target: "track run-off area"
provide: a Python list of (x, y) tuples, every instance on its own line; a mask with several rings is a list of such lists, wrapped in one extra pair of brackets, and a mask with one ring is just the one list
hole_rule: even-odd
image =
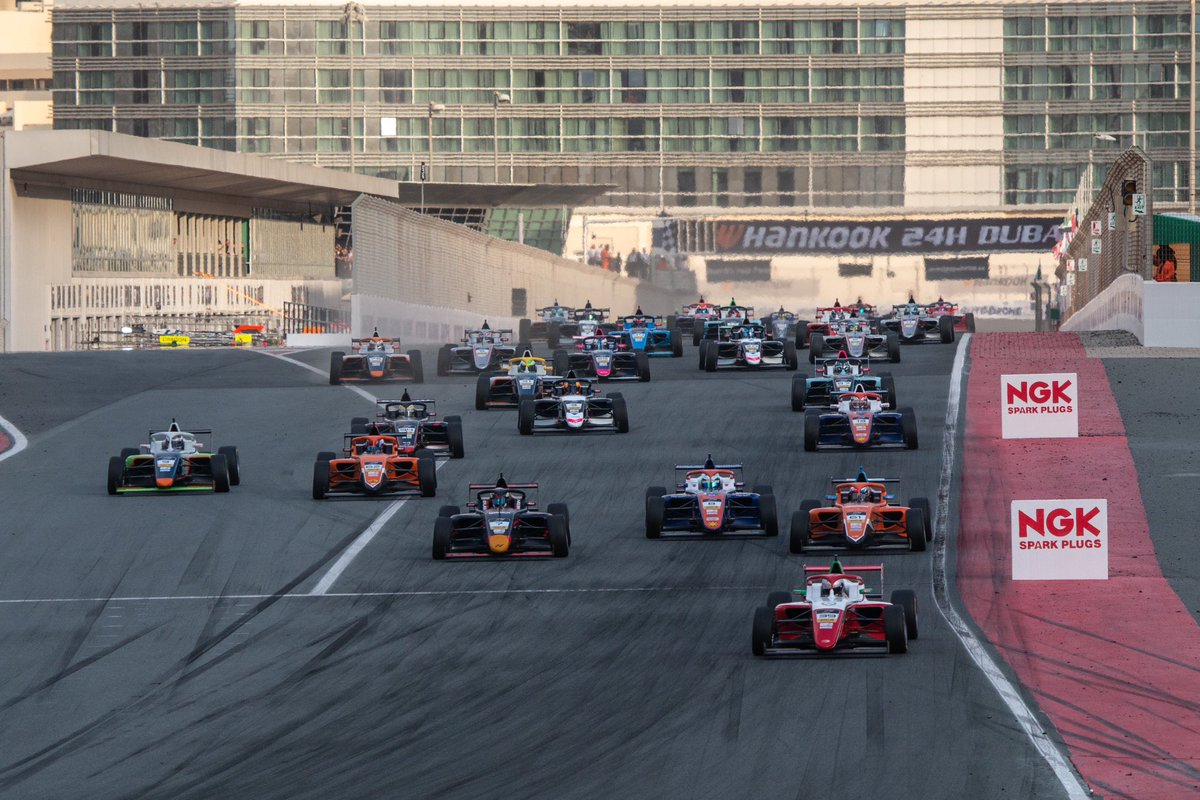
[[(474, 411), (474, 376), (433, 377), (409, 391), (464, 419), (466, 458), (439, 465), (437, 498), (311, 500), (314, 454), (338, 447), (352, 417), (372, 414), (370, 397), (395, 398), (404, 386), (367, 386), (362, 393), (327, 385), (328, 352), (207, 351), (8, 355), (0, 358), (0, 425), (24, 446), (0, 465), (0, 798), (722, 798), (811, 796), (1060, 798), (1086, 796), (1078, 775), (1053, 757), (1081, 759), (1070, 735), (1061, 740), (1038, 692), (971, 620), (957, 590), (963, 432), (971, 429), (970, 358), (960, 358), (962, 405), (950, 404), (957, 346), (906, 347), (894, 373), (900, 404), (916, 410), (922, 447), (915, 451), (804, 453), (801, 415), (789, 411), (789, 371), (701, 373), (690, 344), (681, 359), (652, 358), (652, 382), (604, 385), (627, 397), (632, 430), (623, 435), (521, 437), (514, 410)], [(930, 552), (846, 556), (847, 563), (884, 563), (884, 587), (917, 590), (921, 632), (906, 656), (765, 661), (750, 655), (750, 617), (769, 591), (796, 586), (804, 564), (830, 561), (787, 554), (786, 523), (803, 500), (824, 496), (830, 477), (852, 474), (861, 464), (873, 475), (902, 479), (901, 498), (945, 495), (947, 511)], [(466, 501), (466, 483), (493, 480), (501, 471), (512, 481), (541, 483), (540, 501), (568, 503), (574, 542), (568, 559), (436, 562), (429, 555), (438, 507)], [(744, 463), (747, 483), (773, 485), (784, 533), (776, 539), (649, 541), (644, 536), (644, 488), (670, 483), (674, 463), (697, 463), (711, 453), (716, 461)], [(227, 495), (109, 496), (102, 476), (108, 458), (174, 419), (240, 448), (242, 482)], [(1193, 764), (1164, 750), (1153, 757), (1172, 763), (1177, 798), (1198, 790)], [(1194, 733), (1198, 691), (1174, 686)], [(1091, 786), (1104, 797), (1147, 797), (1112, 786)], [(1001, 563), (994, 589), (1008, 591)], [(1195, 610), (1179, 624), (1194, 634)], [(996, 528), (1007, 544), (1007, 515)]]

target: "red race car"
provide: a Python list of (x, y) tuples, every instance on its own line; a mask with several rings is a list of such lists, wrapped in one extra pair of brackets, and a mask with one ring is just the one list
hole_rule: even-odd
[(882, 601), (882, 588), (868, 586), (867, 578), (876, 578), (882, 583), (882, 565), (843, 567), (836, 559), (830, 567), (805, 567), (805, 587), (793, 590), (769, 593), (766, 604), (756, 609), (753, 616), (752, 653), (758, 656), (804, 655), (899, 654), (907, 652), (908, 641), (918, 637), (916, 594), (904, 589), (892, 591), (890, 602)]
[(832, 479), (832, 492), (824, 500), (804, 500), (792, 517), (789, 547), (791, 553), (799, 554), (818, 549), (894, 549), (924, 551), (932, 538), (931, 511), (928, 498), (913, 498), (907, 506), (897, 503), (894, 491), (889, 491), (889, 485), (898, 484), (899, 480), (870, 478), (861, 467), (855, 478)]
[(417, 383), (423, 383), (423, 368), (420, 350), (400, 351), (398, 339), (379, 336), (377, 328), (372, 337), (351, 340), (352, 353), (337, 351), (331, 353), (329, 384), (338, 385), (347, 381), (374, 381), (378, 382), (408, 380)]
[(341, 458), (332, 452), (319, 452), (314, 466), (313, 499), (323, 499), (330, 495), (354, 494), (372, 496), (412, 493), (425, 497), (436, 496), (436, 466), (433, 456), (400, 455), (400, 443), (395, 435), (350, 435), (346, 436), (347, 445)]

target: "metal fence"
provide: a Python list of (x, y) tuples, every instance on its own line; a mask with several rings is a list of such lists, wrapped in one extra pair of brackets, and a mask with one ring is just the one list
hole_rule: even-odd
[(348, 311), (294, 302), (284, 302), (283, 309), (284, 333), (343, 333), (350, 331), (350, 315)]
[[(1140, 147), (1132, 147), (1121, 155), (1109, 169), (1102, 186), (1095, 190), (1089, 175), (1081, 183), (1067, 216), (1067, 245), (1061, 249), (1056, 275), (1060, 286), (1058, 304), (1064, 321), (1082, 308), (1121, 275), (1136, 274), (1148, 280), (1153, 277), (1152, 252), (1153, 246), (1152, 161)], [(1126, 205), (1123, 189), (1126, 180), (1134, 181), (1137, 195), (1144, 197), (1144, 206)]]

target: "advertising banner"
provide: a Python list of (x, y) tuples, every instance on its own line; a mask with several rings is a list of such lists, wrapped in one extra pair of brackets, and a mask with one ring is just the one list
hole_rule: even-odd
[(1049, 374), (1026, 374), (1002, 375), (1000, 382), (1002, 421), (1002, 438), (1007, 439), (1046, 438), (1078, 438), (1078, 382), (1076, 373), (1053, 373)]
[(1012, 580), (1107, 580), (1109, 576), (1109, 534), (1107, 520), (1107, 501), (1103, 499), (1078, 499), (1074, 500), (1013, 500), (1010, 509), (1011, 529)]

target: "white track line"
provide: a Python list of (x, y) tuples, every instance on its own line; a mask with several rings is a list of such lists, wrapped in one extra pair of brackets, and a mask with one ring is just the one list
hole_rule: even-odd
[(593, 588), (527, 588), (448, 590), (421, 590), (399, 591), (268, 594), (247, 594), (160, 596), (132, 596), (56, 598), (0, 599), (0, 606), (43, 604), (76, 604), (134, 602), (162, 602), (252, 600), (403, 598), (500, 595), (623, 594), (673, 592), (699, 592), (722, 591), (757, 592), (769, 589), (767, 585), (757, 586), (721, 586), (703, 587), (681, 586)]
[(0, 416), (0, 429), (2, 429), (12, 438), (12, 446), (7, 450), (0, 454), (0, 462), (12, 457), (24, 450), (28, 446), (28, 441), (21, 431), (4, 417)]
[[(311, 591), (305, 594), (320, 596), (328, 594), (331, 587), (360, 553), (364, 550), (383, 527), (400, 509), (410, 498), (399, 498), (388, 504), (384, 509), (360, 535), (346, 548), (335, 562), (321, 577)], [(328, 372), (284, 355), (261, 350), (254, 350), (257, 352), (300, 367), (328, 379)], [(340, 384), (342, 388), (355, 392), (373, 404), (379, 400), (376, 396), (358, 386), (344, 384)], [(447, 462), (438, 460), (435, 470), (440, 468)]]
[(983, 644), (953, 605), (948, 587), (946, 567), (951, 488), (966, 356), (971, 336), (968, 332), (960, 339), (952, 369), (946, 414), (941, 475), (939, 483), (935, 530), (941, 532), (934, 554), (934, 599), (942, 615), (963, 645), (965, 650), (995, 689), (1029, 739), (1056, 776), (1070, 800), (1086, 800), (1093, 796), (1076, 773), (1065, 753), (1046, 733), (1016, 686), (1007, 677)]

